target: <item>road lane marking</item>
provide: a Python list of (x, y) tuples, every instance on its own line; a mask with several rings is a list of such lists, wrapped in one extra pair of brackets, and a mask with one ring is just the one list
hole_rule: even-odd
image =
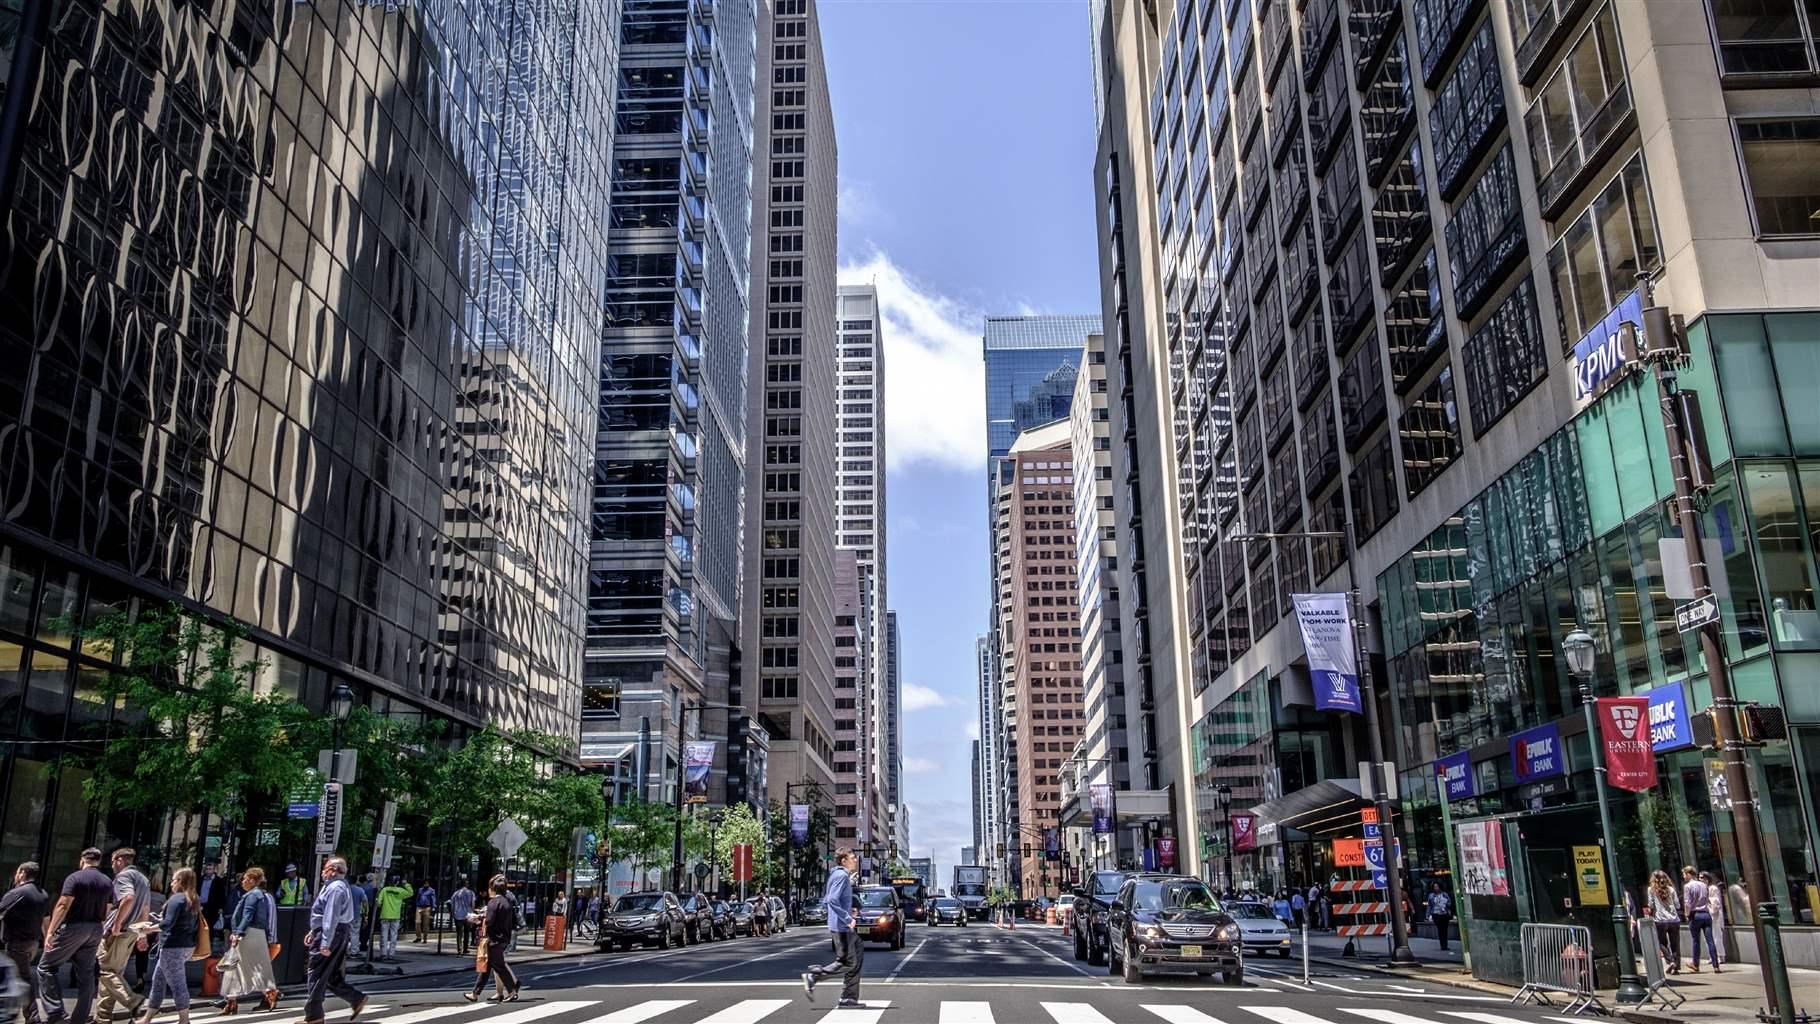
[(385, 1024), (416, 1024), (423, 1021), (429, 1021), (474, 1011), (481, 1009), (485, 1004), (477, 1003), (473, 1004), (446, 1004), (385, 1019)]
[(539, 1003), (501, 1015), (487, 1018), (487, 1024), (528, 1024), (546, 1018), (597, 1005), (594, 1001), (554, 1001), (547, 1003)]
[(824, 1015), (820, 1020), (820, 1024), (877, 1024), (890, 1004), (889, 1000), (863, 1001), (861, 1007), (837, 1008)]
[(1292, 1008), (1277, 1006), (1248, 1006), (1242, 1008), (1277, 1024), (1330, 1024), (1326, 1019)]
[(1481, 1012), (1465, 1011), (1441, 1011), (1446, 1015), (1476, 1022), (1480, 1024), (1528, 1024), (1523, 1019), (1504, 1015)]
[(1340, 1007), (1340, 1011), (1383, 1024), (1435, 1024), (1432, 1021), (1396, 1011), (1365, 1008)]
[(670, 1011), (692, 1004), (694, 1000), (651, 1000), (594, 1019), (586, 1024), (637, 1024)]
[(1056, 1024), (1114, 1024), (1111, 1020), (1102, 1014), (1090, 1004), (1084, 1003), (1056, 1002), (1041, 1002), (1043, 1009), (1050, 1014)]
[[(326, 1013), (324, 1020), (333, 1020), (344, 1019), (351, 1008)], [(364, 1008), (363, 1015), (370, 1015), (385, 1010), (386, 1006), (375, 1003)], [(304, 1024), (302, 1017), (287, 1023), (290, 1024)], [(217, 1016), (225, 1016), (224, 1013)]]
[(989, 1002), (971, 1001), (943, 1001), (940, 1005), (939, 1020), (938, 1024), (996, 1024)]
[(1191, 1007), (1178, 1005), (1163, 1005), (1141, 1004), (1142, 1008), (1154, 1014), (1170, 1024), (1224, 1024), (1219, 1020)]
[(1026, 940), (1020, 940), (1029, 946), (1050, 959), (1086, 977), (1095, 977), (1077, 964), (1063, 960), (1058, 956)]
[(894, 981), (915, 956), (922, 951), (923, 947), (928, 943), (930, 939), (924, 938), (906, 956), (899, 961), (891, 973), (887, 976), (886, 981)]
[(698, 1024), (755, 1024), (785, 1006), (790, 1005), (791, 1000), (776, 1000), (748, 999), (725, 1008), (701, 1020)]

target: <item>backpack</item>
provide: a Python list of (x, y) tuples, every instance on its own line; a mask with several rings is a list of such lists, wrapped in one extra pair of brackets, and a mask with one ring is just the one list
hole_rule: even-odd
[(521, 929), (526, 927), (525, 912), (523, 903), (513, 898), (508, 893), (507, 898), (512, 902), (514, 911), (514, 922), (516, 927)]

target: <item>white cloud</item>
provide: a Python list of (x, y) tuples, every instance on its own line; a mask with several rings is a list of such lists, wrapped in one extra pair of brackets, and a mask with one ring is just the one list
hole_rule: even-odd
[(907, 712), (915, 712), (948, 705), (950, 701), (943, 695), (932, 688), (909, 682), (902, 687), (901, 696), (903, 709)]
[(913, 756), (904, 758), (903, 767), (905, 772), (915, 774), (926, 774), (938, 771), (941, 766), (934, 760), (927, 758)]
[(967, 722), (965, 729), (965, 733), (969, 740), (977, 742), (980, 738), (980, 725), (977, 719)]
[(865, 226), (884, 227), (891, 223), (889, 209), (877, 201), (871, 188), (865, 182), (842, 180), (837, 195), (839, 222), (849, 228)]
[(882, 312), (885, 351), (887, 458), (891, 470), (927, 462), (948, 468), (971, 469), (982, 465), (985, 457), (984, 369), (981, 351), (982, 314), (961, 301), (927, 290), (882, 252), (875, 250), (865, 261), (840, 267), (840, 284), (875, 284)]

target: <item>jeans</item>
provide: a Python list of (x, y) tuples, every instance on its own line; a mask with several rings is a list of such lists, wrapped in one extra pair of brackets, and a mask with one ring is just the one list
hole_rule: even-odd
[(1717, 967), (1719, 963), (1719, 955), (1714, 941), (1713, 922), (1710, 914), (1700, 913), (1690, 918), (1689, 925), (1691, 936), (1690, 963), (1697, 969), (1700, 963), (1701, 941), (1703, 935), (1711, 966)]
[(503, 997), (518, 991), (519, 983), (507, 960), (507, 943), (488, 939), (487, 943), (488, 971), (479, 975), (472, 991), (473, 996), (478, 996), (484, 989), (489, 976), (494, 979), (496, 994)]
[(28, 1023), (38, 1020), (38, 1004), (39, 984), (35, 964), (41, 949), (41, 943), (36, 940), (8, 941), (5, 946), (6, 953), (13, 963), (20, 982), (27, 987), (28, 998), (22, 1009), (22, 1019)]
[(858, 1001), (863, 960), (863, 944), (856, 931), (831, 932), (836, 960), (826, 965), (811, 966), (807, 972), (818, 979), (839, 974), (843, 975), (842, 1000)]
[(1680, 968), (1680, 955), (1679, 922), (1656, 919), (1655, 925), (1658, 947), (1666, 952), (1665, 962), (1668, 973), (1678, 973)]
[(401, 922), (400, 918), (380, 919), (379, 953), (383, 957), (395, 957)]
[(308, 993), (304, 1010), (305, 1023), (323, 1021), (326, 996), (331, 993), (353, 1006), (362, 1005), (366, 997), (345, 979), (345, 963), (351, 939), (351, 929), (348, 924), (338, 926), (326, 949), (311, 951), (306, 966)]
[(174, 1007), (181, 1012), (190, 1008), (190, 994), (187, 986), (186, 969), (189, 960), (196, 947), (183, 947), (173, 948), (160, 946), (154, 966), (147, 1005), (153, 1013), (160, 1009), (167, 994), (171, 997)]
[(77, 988), (77, 998), (74, 1013), (70, 1019), (77, 1024), (88, 1024), (97, 989), (98, 950), (102, 925), (98, 922), (72, 924), (65, 921), (51, 937), (41, 956), (37, 969), (40, 990), (39, 1009), (41, 1017), (46, 1020), (64, 1017), (65, 1011), (57, 972), (66, 963), (73, 963)]
[(137, 994), (126, 984), (124, 972), (135, 951), (136, 939), (132, 933), (124, 932), (118, 935), (102, 939), (99, 951), (99, 995), (95, 1007), (95, 1018), (100, 1021), (111, 1021), (117, 1012), (129, 1011), (138, 1000)]

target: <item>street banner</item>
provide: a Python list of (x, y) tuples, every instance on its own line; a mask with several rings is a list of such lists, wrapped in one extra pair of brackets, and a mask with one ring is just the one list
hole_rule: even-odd
[(1494, 820), (1459, 823), (1457, 827), (1458, 847), (1461, 865), (1463, 891), (1469, 894), (1508, 896), (1510, 891), (1502, 834), (1501, 822)]
[(1606, 697), (1595, 699), (1595, 712), (1599, 723), (1608, 783), (1616, 788), (1636, 792), (1652, 789), (1657, 781), (1656, 763), (1650, 735), (1649, 720), (1649, 698), (1640, 696), (1627, 697)]
[(1437, 775), (1443, 788), (1445, 800), (1454, 801), (1473, 797), (1476, 792), (1476, 780), (1473, 772), (1469, 751), (1462, 751), (1436, 760)]
[(1348, 595), (1343, 593), (1292, 594), (1296, 613), (1307, 655), (1316, 709), (1361, 713), (1362, 707), (1356, 663), (1356, 648), (1348, 608)]
[(1641, 695), (1647, 698), (1652, 750), (1658, 754), (1692, 746), (1693, 740), (1685, 688), (1679, 681), (1655, 688)]
[(685, 790), (687, 802), (693, 804), (706, 803), (708, 799), (708, 782), (716, 748), (716, 741), (697, 741), (686, 744), (685, 779)]
[(1156, 840), (1160, 867), (1161, 871), (1173, 871), (1176, 866), (1176, 839), (1172, 836), (1161, 836)]
[(1575, 877), (1581, 904), (1610, 906), (1609, 890), (1605, 883), (1602, 847), (1595, 845), (1577, 845), (1572, 847)]
[(1550, 723), (1512, 735), (1509, 742), (1516, 780), (1520, 783), (1528, 783), (1564, 774), (1565, 768), (1560, 734), (1557, 723)]
[(807, 804), (791, 804), (790, 809), (790, 827), (792, 843), (798, 847), (806, 846), (809, 831), (810, 809)]
[(1046, 861), (1059, 862), (1061, 857), (1059, 829), (1053, 827), (1045, 827), (1043, 832), (1044, 856)]
[(732, 849), (732, 870), (733, 880), (737, 882), (746, 882), (752, 879), (753, 847), (749, 844), (735, 844)]
[(1091, 784), (1089, 788), (1089, 796), (1092, 818), (1092, 830), (1095, 835), (1107, 835), (1115, 832), (1114, 789), (1113, 784)]
[(1235, 813), (1230, 816), (1232, 835), (1232, 846), (1235, 853), (1256, 850), (1256, 815), (1249, 813)]

